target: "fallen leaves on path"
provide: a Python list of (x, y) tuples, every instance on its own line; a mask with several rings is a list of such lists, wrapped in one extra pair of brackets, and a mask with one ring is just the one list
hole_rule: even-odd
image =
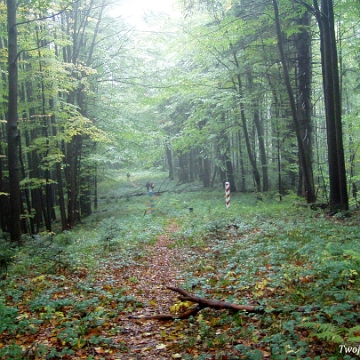
[[(181, 262), (181, 253), (177, 248), (173, 249), (169, 249), (169, 234), (174, 232), (178, 229), (176, 224), (170, 224), (167, 232), (159, 236), (157, 241), (151, 248), (151, 254), (147, 260), (147, 264), (136, 268), (128, 268), (126, 274), (122, 271), (118, 271), (115, 275), (120, 283), (126, 283), (138, 301), (144, 304), (144, 308), (137, 312), (131, 313), (134, 315), (150, 315), (160, 313), (171, 308), (175, 300), (175, 295), (165, 288), (170, 285), (176, 286), (182, 279), (181, 269), (175, 264)], [(127, 333), (119, 335), (116, 339), (119, 342), (125, 342), (128, 349), (128, 353), (122, 353), (121, 359), (134, 359), (134, 353), (138, 358), (149, 359), (181, 359), (181, 355), (176, 353), (172, 354), (171, 350), (175, 341), (183, 336), (178, 330), (179, 325), (172, 323), (165, 323), (154, 320), (131, 319), (123, 315), (119, 318), (122, 322), (127, 323)], [(129, 285), (129, 279), (134, 279), (138, 279)]]
[(52, 275), (41, 275), (22, 280), (18, 286), (26, 289), (18, 299), (15, 294), (7, 298), (7, 304), (12, 305), (18, 328), (22, 328), (22, 335), (13, 331), (10, 324), (0, 335), (0, 350), (11, 344), (24, 353), (30, 359), (52, 358), (53, 353), (54, 358), (73, 359), (120, 359), (124, 360), (139, 359), (179, 359), (183, 357), (172, 348), (182, 336), (180, 324), (130, 319), (128, 314), (143, 315), (155, 314), (166, 311), (174, 304), (176, 295), (165, 288), (169, 285), (178, 286), (182, 278), (181, 270), (176, 264), (181, 263), (181, 251), (177, 248), (169, 249), (169, 235), (177, 230), (176, 223), (170, 223), (167, 231), (159, 236), (156, 243), (146, 249), (149, 255), (138, 264), (120, 268), (115, 262), (110, 262), (94, 274), (89, 273), (86, 268), (78, 268), (75, 272)]

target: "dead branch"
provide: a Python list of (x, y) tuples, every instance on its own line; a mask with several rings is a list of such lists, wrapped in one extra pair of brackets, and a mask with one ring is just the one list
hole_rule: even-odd
[[(167, 320), (186, 319), (197, 314), (198, 312), (207, 307), (219, 310), (224, 309), (230, 310), (235, 312), (242, 311), (249, 313), (253, 313), (262, 314), (266, 312), (276, 314), (280, 313), (297, 312), (302, 312), (317, 311), (321, 310), (321, 305), (296, 306), (292, 306), (285, 308), (266, 309), (262, 306), (240, 305), (223, 301), (208, 299), (190, 294), (190, 293), (183, 289), (171, 286), (167, 286), (167, 289), (171, 290), (180, 294), (181, 295), (177, 298), (182, 301), (188, 301), (198, 304), (188, 309), (184, 312), (180, 314), (161, 314), (145, 316), (136, 316), (130, 315), (129, 319), (144, 319), (148, 320), (150, 319)], [(350, 305), (355, 308), (360, 304), (357, 303), (349, 302)], [(336, 304), (331, 304), (335, 306)]]
[(239, 305), (222, 301), (216, 300), (207, 299), (193, 295), (182, 289), (174, 287), (168, 286), (167, 289), (171, 290), (180, 294), (179, 300), (184, 301), (190, 301), (198, 304), (188, 309), (184, 312), (180, 314), (162, 314), (145, 316), (138, 316), (130, 315), (129, 318), (132, 319), (144, 319), (148, 320), (150, 319), (165, 320), (186, 319), (190, 317), (195, 315), (204, 308), (208, 307), (216, 309), (226, 309), (234, 311), (244, 311), (254, 313), (263, 313), (264, 311), (262, 307), (257, 306), (243, 305)]
[(263, 313), (264, 311), (263, 307), (258, 306), (244, 305), (239, 305), (227, 302), (216, 300), (208, 299), (201, 297), (195, 296), (180, 288), (168, 286), (167, 288), (178, 293), (182, 295), (178, 298), (182, 301), (189, 301), (200, 304), (203, 308), (208, 307), (216, 309), (226, 309), (236, 311), (244, 311), (254, 313)]

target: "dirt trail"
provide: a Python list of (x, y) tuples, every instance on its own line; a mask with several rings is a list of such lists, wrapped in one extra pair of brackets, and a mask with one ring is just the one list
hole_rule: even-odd
[[(140, 302), (144, 303), (144, 308), (135, 310), (131, 315), (137, 316), (146, 315), (154, 315), (166, 312), (168, 314), (170, 308), (176, 301), (176, 294), (166, 289), (166, 286), (180, 286), (181, 278), (181, 271), (176, 264), (181, 262), (181, 252), (176, 248), (169, 249), (169, 236), (177, 230), (177, 224), (170, 223), (166, 232), (158, 237), (158, 241), (151, 247), (151, 255), (147, 260), (147, 264), (142, 267), (128, 268), (126, 273), (118, 273), (117, 275), (119, 282), (129, 283), (129, 277), (135, 280), (132, 290), (133, 295)], [(181, 359), (180, 354), (177, 354), (171, 349), (173, 341), (169, 335), (177, 325), (172, 322), (164, 322), (157, 320), (131, 319), (125, 314), (121, 314), (118, 319), (123, 328), (122, 333), (112, 339), (120, 344), (126, 344), (127, 350), (116, 355), (111, 359), (120, 359), (124, 360), (137, 359), (155, 360), (170, 359)]]

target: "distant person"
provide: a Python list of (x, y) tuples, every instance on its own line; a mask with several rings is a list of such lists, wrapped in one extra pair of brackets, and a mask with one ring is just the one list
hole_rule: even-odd
[(145, 186), (147, 189), (147, 191), (153, 190), (154, 188), (154, 183), (152, 182), (147, 182)]
[(130, 177), (131, 175), (128, 171), (126, 174), (128, 180), (130, 181)]

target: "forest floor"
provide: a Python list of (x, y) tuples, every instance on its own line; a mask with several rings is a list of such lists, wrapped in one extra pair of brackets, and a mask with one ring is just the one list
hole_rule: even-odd
[[(0, 282), (0, 360), (81, 359), (92, 360), (163, 360), (167, 359), (198, 360), (237, 360), (241, 359), (314, 360), (358, 359), (360, 339), (360, 213), (356, 208), (350, 213), (329, 217), (325, 210), (306, 207), (299, 199), (289, 196), (281, 202), (272, 193), (260, 198), (255, 194), (232, 194), (231, 208), (225, 209), (223, 189), (199, 192), (197, 184), (193, 187), (154, 180), (164, 192), (154, 197), (155, 217), (149, 211), (151, 203), (143, 187), (137, 188), (135, 194), (133, 184), (146, 184), (147, 178), (122, 181), (117, 192), (113, 183), (109, 184), (108, 197), (104, 191), (100, 209), (70, 232), (57, 234), (42, 234), (26, 242), (23, 248), (12, 249), (1, 243), (3, 255), (7, 250), (12, 261), (8, 268), (8, 273)], [(195, 315), (184, 319), (161, 320), (153, 317), (165, 314), (180, 315), (195, 304), (179, 300), (179, 294), (168, 289), (169, 286), (181, 288), (201, 298), (224, 301), (228, 303), (261, 307), (264, 312), (238, 311), (205, 307)]]
[(182, 258), (185, 254), (179, 249), (169, 248), (170, 240), (168, 235), (175, 232), (179, 229), (175, 221), (171, 221), (163, 234), (159, 235), (157, 240), (149, 249), (149, 255), (142, 266), (128, 267), (126, 273), (122, 270), (116, 272), (110, 265), (107, 269), (107, 277), (111, 272), (119, 284), (125, 284), (131, 294), (135, 296), (137, 301), (144, 304), (144, 308), (132, 313), (130, 319), (128, 313), (121, 314), (118, 318), (123, 327), (123, 332), (113, 339), (116, 343), (117, 339), (120, 344), (126, 344), (126, 352), (109, 358), (129, 360), (142, 359), (181, 359), (182, 355), (171, 352), (176, 335), (177, 324), (172, 321), (163, 322), (156, 319), (141, 319), (142, 316), (151, 316), (164, 313), (168, 313), (176, 301), (174, 292), (169, 291), (166, 286), (180, 286), (183, 275), (181, 265), (187, 263)]

